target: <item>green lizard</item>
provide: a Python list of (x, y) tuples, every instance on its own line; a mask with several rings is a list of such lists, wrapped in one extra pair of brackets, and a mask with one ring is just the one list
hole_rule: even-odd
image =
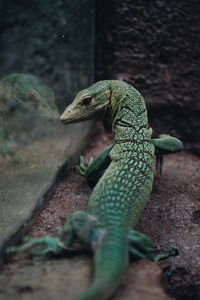
[(87, 212), (79, 211), (73, 214), (69, 220), (64, 226), (58, 238), (48, 237), (28, 240), (23, 246), (10, 248), (10, 252), (24, 250), (35, 245), (42, 244), (47, 245), (45, 249), (39, 251), (38, 254), (45, 254), (52, 251), (57, 254), (61, 253), (71, 245), (75, 237), (83, 242), (89, 244), (95, 253), (94, 257), (95, 265), (94, 278), (91, 287), (75, 300), (100, 300), (109, 298), (120, 284), (128, 262), (129, 252), (137, 258), (147, 257), (154, 260), (152, 241), (143, 234), (133, 230), (144, 207), (152, 189), (153, 179), (153, 166), (154, 152), (159, 157), (158, 162), (162, 163), (162, 155), (180, 151), (183, 147), (181, 141), (168, 135), (162, 135), (155, 139), (151, 138), (152, 130), (148, 123), (147, 110), (143, 99), (140, 93), (130, 85), (124, 82), (115, 80), (104, 80), (96, 83), (90, 87), (79, 92), (72, 103), (68, 106), (59, 119), (65, 124), (73, 123), (90, 119), (105, 111), (109, 112), (112, 122), (112, 129), (114, 136), (114, 143), (109, 146), (93, 161), (91, 160), (87, 168), (83, 163), (82, 158), (78, 171), (90, 181), (96, 184), (89, 200)]

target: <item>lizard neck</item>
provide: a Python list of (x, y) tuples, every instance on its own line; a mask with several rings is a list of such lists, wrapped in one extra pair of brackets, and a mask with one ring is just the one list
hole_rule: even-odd
[(152, 130), (149, 126), (148, 122), (147, 111), (145, 103), (143, 98), (139, 92), (127, 83), (118, 81), (111, 81), (111, 105), (112, 125), (112, 129), (114, 136), (114, 140), (123, 140), (136, 141), (151, 138)]

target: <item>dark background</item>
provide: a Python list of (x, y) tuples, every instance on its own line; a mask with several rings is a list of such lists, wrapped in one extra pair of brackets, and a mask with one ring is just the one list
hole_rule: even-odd
[[(78, 90), (89, 85), (95, 80), (108, 79), (119, 79), (124, 80), (132, 84), (142, 93), (148, 106), (150, 123), (156, 135), (162, 132), (170, 133), (182, 139), (185, 144), (196, 142), (196, 146), (189, 147), (196, 154), (200, 153), (198, 144), (200, 137), (200, 129), (199, 78), (199, 44), (200, 5), (198, 0), (167, 1), (163, 0), (154, 1), (150, 0), (109, 0), (83, 1), (75, 0), (71, 1), (61, 0), (26, 1), (22, 0), (0, 0), (0, 7), (1, 16), (0, 23), (0, 74), (18, 72), (36, 75), (54, 90), (57, 104), (61, 112), (72, 99)], [(96, 27), (92, 26), (94, 19), (94, 11), (96, 11)], [(94, 46), (94, 35), (96, 42)]]
[(94, 0), (55, 0), (31, 0), (27, 1), (23, 0), (0, 0), (0, 75), (6, 73), (28, 73), (36, 76), (47, 84), (54, 90), (56, 103), (61, 113), (70, 101), (71, 102), (76, 92), (81, 89), (91, 84), (94, 80), (94, 33), (95, 27), (90, 25), (94, 23)]
[(97, 1), (96, 14), (97, 14), (96, 47), (96, 77), (98, 80), (103, 78), (108, 79), (118, 79), (127, 81), (133, 85), (141, 92), (145, 99), (148, 107), (150, 123), (156, 135), (161, 132), (170, 133), (183, 139), (184, 143), (197, 143), (200, 139), (200, 114), (199, 91), (200, 73), (199, 50), (200, 46), (199, 39), (200, 9), (200, 2), (197, 0), (188, 1), (184, 0), (178, 1), (169, 1), (161, 0), (157, 1), (147, 0), (112, 0), (110, 1)]

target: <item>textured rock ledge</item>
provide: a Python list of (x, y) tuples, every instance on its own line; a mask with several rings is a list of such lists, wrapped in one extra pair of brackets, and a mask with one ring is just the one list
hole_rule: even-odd
[(1, 171), (0, 178), (1, 193), (0, 194), (0, 247), (14, 242), (28, 227), (33, 221), (45, 203), (46, 198), (53, 190), (56, 183), (62, 175), (63, 167), (69, 168), (74, 161), (80, 154), (89, 139), (90, 123), (65, 127), (58, 122), (57, 126), (52, 126), (50, 136), (46, 136), (34, 141), (33, 143), (25, 146), (18, 151), (18, 156), (23, 157), (24, 163), (16, 164), (12, 164), (0, 156)]
[[(6, 299), (9, 300), (16, 298), (33, 300), (40, 299), (49, 300), (68, 299), (72, 299), (87, 288), (90, 283), (92, 275), (91, 273), (92, 265), (91, 259), (85, 256), (78, 256), (74, 258), (67, 259), (33, 262), (29, 261), (26, 263), (23, 259), (23, 262), (18, 261), (11, 269), (7, 268), (2, 276), (0, 274), (0, 300)], [(118, 300), (122, 299), (125, 300), (133, 299), (138, 300), (165, 300), (170, 299), (166, 294), (164, 290), (164, 284), (162, 271), (159, 266), (147, 260), (142, 260), (135, 263), (130, 264), (125, 274), (123, 282), (113, 298), (113, 299)]]
[(51, 193), (63, 170), (70, 167), (72, 163), (82, 151), (88, 140), (91, 123), (86, 123), (68, 126), (62, 125), (59, 119), (59, 114), (55, 103), (53, 91), (35, 76), (26, 74), (15, 73), (3, 77), (0, 81), (0, 164), (1, 168), (0, 179), (0, 249), (12, 243), (28, 228), (43, 206), (47, 197)]

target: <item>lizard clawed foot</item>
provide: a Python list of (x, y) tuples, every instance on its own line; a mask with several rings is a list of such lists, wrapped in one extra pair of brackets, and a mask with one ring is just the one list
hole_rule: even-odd
[(59, 240), (58, 238), (54, 238), (49, 236), (46, 236), (42, 238), (32, 238), (24, 237), (23, 240), (25, 243), (21, 246), (14, 247), (16, 246), (14, 246), (6, 249), (7, 254), (12, 253), (20, 252), (28, 250), (34, 247), (42, 246), (45, 247), (45, 248), (41, 250), (31, 251), (31, 254), (34, 255), (45, 255), (48, 253), (61, 254), (61, 253), (63, 250), (63, 248), (59, 246)]
[(155, 148), (156, 160), (156, 170), (160, 172), (160, 176), (162, 174), (163, 160), (163, 155), (167, 154), (171, 154), (179, 152), (183, 149), (183, 143), (178, 139), (167, 134), (161, 134), (156, 138), (152, 139), (152, 142)]
[(164, 253), (159, 254), (156, 256), (154, 261), (157, 262), (160, 260), (165, 259), (171, 256), (177, 256), (179, 253), (177, 248), (172, 246), (168, 248), (167, 251), (163, 252)]
[(95, 160), (93, 159), (95, 158), (91, 157), (87, 166), (84, 164), (84, 160), (83, 156), (80, 156), (80, 164), (75, 167), (76, 172), (80, 174), (84, 177), (86, 177), (87, 170), (93, 162)]
[(69, 249), (73, 242), (76, 237), (81, 241), (86, 244), (90, 244), (93, 249), (97, 247), (104, 235), (104, 231), (101, 227), (97, 219), (90, 215), (85, 212), (77, 211), (70, 218), (64, 225), (58, 238), (50, 237), (51, 236), (46, 236), (42, 238), (31, 238), (25, 237), (23, 238), (24, 244), (20, 246), (7, 248), (6, 252), (7, 254), (25, 251), (30, 249), (34, 247), (39, 247), (39, 250), (31, 251), (31, 254), (36, 256), (37, 255), (43, 256), (49, 253), (57, 255), (61, 255)]
[(153, 261), (155, 261), (155, 258), (153, 252), (153, 244), (151, 240), (145, 235), (141, 233), (134, 230), (130, 230), (128, 236), (127, 236), (129, 244), (129, 251), (134, 258), (137, 259), (141, 259), (147, 257)]

